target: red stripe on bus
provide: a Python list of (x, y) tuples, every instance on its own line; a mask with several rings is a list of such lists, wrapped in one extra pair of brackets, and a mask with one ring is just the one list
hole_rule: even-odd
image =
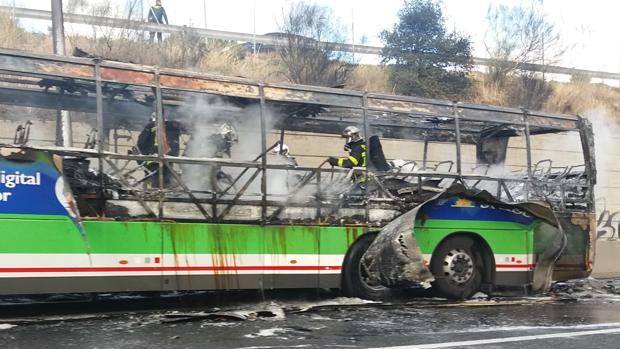
[(29, 272), (33, 273), (38, 272), (116, 272), (161, 271), (263, 271), (265, 270), (278, 271), (282, 270), (287, 271), (297, 271), (312, 270), (316, 271), (327, 270), (340, 270), (342, 266), (187, 266), (183, 267), (51, 267), (29, 268), (0, 268), (0, 273), (5, 272), (9, 273), (14, 272)]
[(495, 267), (499, 269), (508, 268), (517, 268), (521, 269), (530, 268), (534, 268), (535, 266), (535, 264), (499, 264)]
[[(61, 272), (129, 272), (152, 271), (310, 271), (333, 270), (341, 270), (341, 266), (186, 266), (184, 267), (52, 267), (30, 268), (0, 268), (0, 273), (17, 273), (22, 272), (31, 273), (42, 272), (40, 273)], [(495, 268), (502, 269), (512, 268), (521, 269), (534, 268), (536, 264), (498, 264)]]

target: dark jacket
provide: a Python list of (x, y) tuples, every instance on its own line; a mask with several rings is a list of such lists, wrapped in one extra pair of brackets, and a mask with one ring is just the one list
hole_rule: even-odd
[(349, 155), (347, 158), (338, 158), (338, 166), (346, 168), (361, 167), (366, 167), (366, 145), (364, 139), (359, 140), (354, 142), (347, 143), (344, 148), (348, 149)]
[[(137, 147), (142, 155), (157, 154), (157, 134), (156, 132), (157, 128), (154, 121), (150, 121), (143, 129), (138, 137)], [(181, 130), (178, 122), (174, 121), (165, 121), (165, 137), (164, 139), (167, 143), (164, 149), (168, 148), (167, 155), (178, 156), (180, 151), (180, 136)]]
[(162, 24), (164, 24), (164, 20), (166, 25), (167, 23), (168, 25), (168, 19), (164, 7), (162, 6), (155, 5), (150, 8), (148, 15), (148, 21), (151, 22)]

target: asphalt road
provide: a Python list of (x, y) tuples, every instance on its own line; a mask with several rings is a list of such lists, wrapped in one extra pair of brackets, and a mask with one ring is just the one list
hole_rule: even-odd
[[(0, 348), (301, 348), (521, 348), (620, 348), (620, 292), (612, 286), (599, 283), (595, 288), (586, 285), (579, 290), (563, 289), (547, 297), (480, 299), (463, 302), (450, 302), (445, 300), (428, 298), (412, 300), (402, 303), (368, 303), (355, 299), (341, 298), (307, 301), (300, 297), (278, 297), (278, 301), (230, 300), (213, 300), (212, 295), (206, 294), (201, 305), (181, 306), (168, 304), (157, 310), (135, 309), (140, 299), (125, 298), (108, 300), (93, 307), (92, 302), (75, 307), (62, 308), (74, 314), (50, 314), (50, 308), (37, 316), (12, 316), (4, 310), (0, 315)], [(36, 312), (43, 308), (34, 305), (29, 311)], [(216, 309), (215, 303), (225, 306)]]

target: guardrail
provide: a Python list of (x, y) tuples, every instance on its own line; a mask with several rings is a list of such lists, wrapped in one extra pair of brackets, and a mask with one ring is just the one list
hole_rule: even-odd
[[(207, 38), (260, 43), (278, 46), (283, 46), (287, 44), (287, 39), (269, 36), (191, 27), (174, 25), (167, 25), (124, 19), (69, 13), (64, 13), (64, 21), (70, 23), (103, 26), (115, 28), (129, 28), (146, 31), (164, 32), (168, 33), (190, 31)], [(572, 75), (579, 74), (601, 79), (620, 80), (620, 73), (570, 68), (552, 65), (528, 64), (520, 64), (521, 69), (536, 72), (542, 72), (555, 74)], [(47, 11), (7, 6), (0, 6), (0, 13), (10, 14), (16, 17), (45, 20), (51, 20), (51, 12)], [(364, 54), (380, 55), (384, 48), (376, 46), (359, 45), (322, 42), (330, 46), (339, 51)], [(473, 57), (474, 64), (482, 66), (490, 66), (494, 60), (488, 58)]]

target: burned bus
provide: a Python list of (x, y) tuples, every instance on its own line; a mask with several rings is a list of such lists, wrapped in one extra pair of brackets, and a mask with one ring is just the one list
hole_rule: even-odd
[[(594, 258), (594, 188), (596, 177), (592, 130), (588, 121), (580, 117), (464, 103), (307, 86), (265, 83), (243, 79), (85, 58), (73, 58), (0, 50), (0, 104), (3, 114), (0, 153), (0, 294), (306, 288), (339, 288), (344, 295), (383, 300), (411, 287), (430, 287), (446, 298), (468, 298), (480, 290), (492, 294), (511, 289), (532, 293), (545, 291), (552, 281), (589, 276)], [(366, 146), (366, 166), (346, 168), (328, 166), (328, 156), (347, 157), (341, 132), (348, 126), (357, 126)]]

